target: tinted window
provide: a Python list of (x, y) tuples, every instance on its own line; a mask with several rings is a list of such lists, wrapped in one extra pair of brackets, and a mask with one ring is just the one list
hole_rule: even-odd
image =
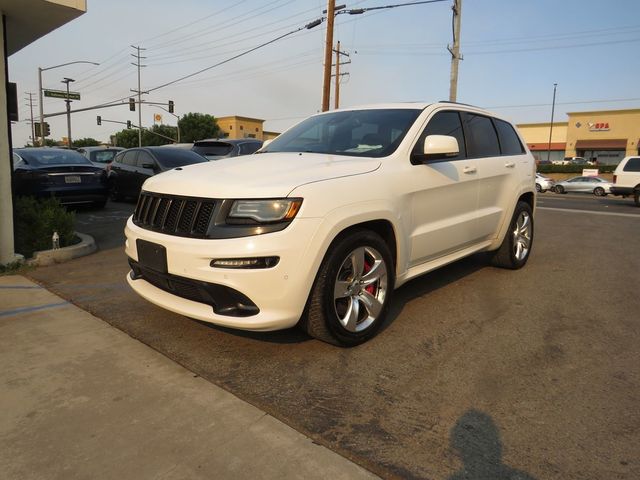
[(120, 153), (114, 157), (114, 162), (123, 163), (123, 161), (124, 153)]
[(155, 165), (155, 161), (153, 157), (148, 153), (145, 151), (141, 151), (138, 153), (137, 162), (137, 166), (140, 168), (153, 168), (151, 167), (144, 167), (144, 165)]
[(465, 132), (470, 136), (467, 139), (468, 157), (479, 157), (496, 156), (500, 155), (500, 150), (497, 135), (490, 118), (473, 114), (466, 114), (466, 128)]
[(101, 151), (97, 151), (89, 152), (90, 157), (93, 162), (104, 163), (110, 163), (114, 158), (118, 151), (114, 150), (105, 150)]
[(225, 142), (215, 141), (210, 142), (196, 142), (191, 150), (195, 152), (206, 157), (219, 157), (229, 155), (233, 149), (233, 145), (229, 143)]
[(623, 171), (637, 172), (640, 172), (640, 158), (630, 158), (627, 162), (623, 169)]
[(524, 153), (523, 147), (516, 133), (510, 124), (502, 120), (494, 119), (494, 123), (497, 131), (500, 143), (501, 151), (503, 155), (518, 155)]
[(369, 157), (382, 157), (390, 155), (395, 151), (407, 132), (422, 111), (418, 109), (367, 109), (361, 110), (332, 112), (310, 117), (279, 136), (262, 151), (265, 152), (302, 152)]
[(125, 152), (124, 156), (122, 160), (122, 163), (132, 166), (136, 166), (136, 160), (138, 152), (137, 150), (133, 150)]
[(432, 118), (427, 125), (414, 149), (414, 153), (419, 155), (423, 153), (423, 147), (425, 138), (429, 135), (443, 135), (452, 136), (456, 138), (458, 142), (459, 152), (458, 156), (447, 158), (452, 160), (466, 158), (465, 141), (459, 113), (452, 111), (437, 112)]
[(153, 149), (153, 153), (160, 164), (163, 168), (168, 169), (191, 164), (208, 162), (207, 160), (200, 155), (192, 151), (174, 148), (159, 148)]
[(261, 146), (263, 144), (260, 142), (250, 142), (248, 143), (244, 143), (240, 145), (240, 155), (246, 155), (255, 153)]
[(49, 166), (74, 164), (89, 165), (92, 163), (79, 153), (71, 150), (64, 150), (41, 148), (43, 149), (25, 150), (19, 151), (19, 154), (28, 164), (38, 166)]

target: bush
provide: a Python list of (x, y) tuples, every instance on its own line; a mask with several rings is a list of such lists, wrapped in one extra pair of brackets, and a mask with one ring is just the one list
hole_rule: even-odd
[(617, 165), (600, 165), (594, 166), (569, 164), (571, 165), (562, 165), (545, 164), (537, 166), (537, 173), (567, 173), (582, 174), (583, 169), (598, 169), (600, 173), (612, 173), (615, 169)]
[(30, 197), (19, 197), (14, 200), (14, 216), (15, 250), (27, 258), (31, 257), (35, 251), (52, 249), (52, 236), (54, 231), (58, 232), (60, 247), (65, 247), (78, 242), (75, 233), (75, 216), (73, 212), (69, 212), (54, 198), (40, 200)]

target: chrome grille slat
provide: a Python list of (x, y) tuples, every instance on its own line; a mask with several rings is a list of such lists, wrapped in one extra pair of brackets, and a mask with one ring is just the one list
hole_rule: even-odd
[(215, 200), (185, 197), (176, 197), (171, 195), (142, 192), (139, 198), (133, 217), (133, 222), (143, 228), (171, 235), (201, 238), (207, 238), (207, 233), (215, 210)]

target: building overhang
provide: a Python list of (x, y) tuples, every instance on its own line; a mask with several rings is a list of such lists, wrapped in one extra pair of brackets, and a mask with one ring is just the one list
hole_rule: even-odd
[(10, 56), (38, 39), (86, 12), (86, 0), (0, 0), (0, 12), (6, 19), (7, 54)]
[(601, 149), (626, 149), (627, 143), (627, 139), (601, 139), (597, 140), (577, 140), (575, 147), (577, 149), (586, 149), (590, 150)]
[(529, 142), (527, 145), (531, 151), (545, 151), (549, 150), (556, 151), (562, 151), (566, 150), (566, 142), (552, 142), (551, 144), (547, 143), (538, 143), (534, 144)]

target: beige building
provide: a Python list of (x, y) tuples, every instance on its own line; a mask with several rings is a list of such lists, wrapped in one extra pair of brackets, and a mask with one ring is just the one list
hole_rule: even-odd
[[(583, 157), (588, 160), (594, 159), (600, 164), (618, 164), (625, 156), (639, 154), (640, 128), (640, 109), (573, 112), (567, 113), (569, 120), (565, 122), (554, 122), (552, 132), (550, 161), (574, 156)], [(537, 160), (546, 160), (549, 147), (550, 122), (545, 123), (527, 124), (517, 125), (520, 131)]]
[(240, 116), (227, 116), (225, 117), (220, 117), (216, 119), (218, 125), (222, 131), (225, 138), (234, 139), (251, 138), (255, 138), (259, 140), (268, 140), (277, 137), (280, 133), (264, 131), (263, 126), (265, 120)]

